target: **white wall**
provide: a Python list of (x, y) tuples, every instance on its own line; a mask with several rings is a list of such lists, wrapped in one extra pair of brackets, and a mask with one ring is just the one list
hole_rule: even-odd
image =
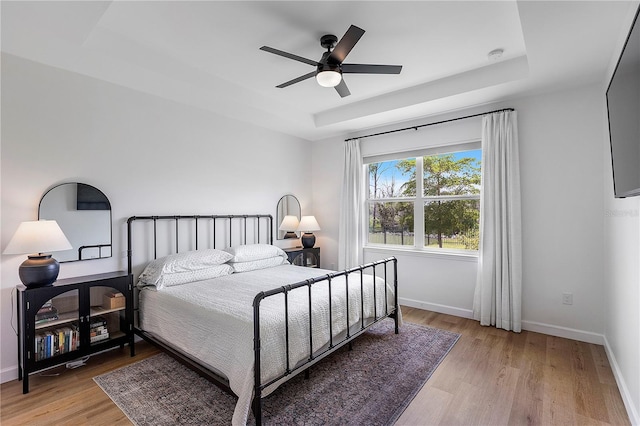
[[(628, 412), (633, 424), (640, 424), (640, 241), (640, 198), (615, 199), (613, 195), (613, 181), (611, 173), (611, 158), (608, 138), (604, 138), (603, 151), (605, 174), (604, 202), (605, 208), (604, 220), (605, 236), (604, 242), (605, 300), (605, 334), (607, 354)], [(606, 116), (602, 121), (606, 124)]]
[[(621, 199), (614, 199), (611, 149), (607, 130), (602, 139), (602, 155), (605, 173), (604, 188), (604, 265), (605, 315), (604, 319), (605, 333), (605, 348), (624, 402), (632, 424), (640, 425), (640, 197)], [(618, 49), (612, 57), (607, 77), (603, 86), (601, 104), (606, 102), (604, 95), (615, 67), (634, 14), (629, 15), (629, 25), (622, 26)], [(607, 111), (603, 110), (601, 118), (602, 127), (608, 130), (608, 120)], [(632, 158), (629, 164), (638, 168), (637, 159)], [(630, 94), (635, 91), (627, 87)], [(618, 114), (624, 111), (611, 111)]]
[[(603, 188), (604, 200), (604, 291), (605, 314), (604, 318), (605, 336), (605, 346), (612, 369), (632, 424), (640, 426), (640, 197), (621, 199), (614, 199), (611, 149), (609, 139), (607, 110), (603, 109), (600, 121), (605, 130), (602, 140), (602, 154), (605, 179)], [(626, 40), (628, 32), (635, 18), (637, 4), (630, 4), (626, 23), (621, 26), (617, 49), (612, 54), (607, 75), (603, 82), (601, 104), (606, 105), (605, 94)]]
[[(601, 143), (603, 135), (601, 119), (602, 109), (600, 87), (595, 85), (565, 92), (541, 95), (451, 114), (399, 124), (395, 128), (426, 123), (504, 107), (513, 107), (518, 111), (521, 167), (523, 222), (523, 328), (588, 341), (603, 343), (603, 239), (602, 210), (603, 171)], [(400, 299), (406, 304), (469, 317), (471, 313), (477, 263), (475, 258), (373, 250), (365, 250), (367, 261), (393, 254), (399, 258)], [(313, 142), (313, 193), (317, 216), (324, 229), (320, 232), (324, 266), (337, 264), (338, 213), (342, 170), (342, 137)], [(573, 292), (573, 306), (562, 305), (562, 292)], [(364, 152), (367, 144), (375, 144), (375, 138), (361, 140)], [(424, 133), (425, 128), (408, 134), (413, 139)], [(401, 143), (401, 132), (391, 149)], [(370, 129), (367, 133), (375, 133), (385, 129)], [(425, 145), (431, 142), (429, 137), (425, 137)]]
[[(545, 324), (566, 329), (569, 338), (574, 330), (585, 334), (574, 337), (602, 344), (603, 324), (603, 252), (602, 199), (599, 194), (603, 187), (604, 173), (601, 158), (601, 141), (604, 134), (601, 119), (603, 108), (600, 84), (580, 89), (525, 99), (514, 103), (519, 112), (519, 121), (522, 188), (523, 236), (523, 321), (527, 322), (526, 328), (546, 332)], [(562, 305), (562, 292), (573, 292), (573, 306)], [(590, 339), (588, 333), (596, 334)]]
[[(86, 77), (3, 54), (2, 65), (1, 238), (3, 250), (21, 221), (36, 219), (39, 200), (46, 190), (56, 183), (76, 181), (90, 184), (102, 190), (111, 201), (113, 212), (114, 258), (61, 264), (60, 278), (125, 269), (126, 218), (132, 215), (159, 214), (265, 213), (275, 215), (277, 202), (283, 194), (292, 193), (299, 197), (304, 213), (311, 210), (311, 171), (305, 166), (311, 154), (311, 144), (307, 141), (231, 120), (214, 114)], [(16, 271), (26, 256), (2, 256), (0, 293), (0, 369), (3, 382), (17, 377), (17, 356), (16, 339), (12, 326), (16, 325), (13, 289), (20, 282)]]

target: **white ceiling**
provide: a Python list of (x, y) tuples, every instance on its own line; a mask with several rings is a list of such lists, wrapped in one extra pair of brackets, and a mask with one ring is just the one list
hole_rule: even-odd
[[(603, 81), (630, 24), (638, 1), (602, 1), (289, 1), (199, 1), (149, 2), (145, 1), (1, 2), (1, 44), (4, 52), (110, 82), (310, 140), (315, 140), (419, 117), (536, 93)], [(401, 75), (348, 75), (344, 77), (352, 95), (341, 99), (334, 89), (320, 87), (313, 78), (280, 90), (274, 86), (314, 70), (311, 66), (258, 50), (265, 45), (316, 60), (323, 54), (318, 40), (324, 34), (334, 34), (340, 38), (352, 23), (367, 31), (344, 62), (404, 65)], [(488, 60), (487, 53), (496, 48), (504, 49), (504, 55), (497, 61)]]

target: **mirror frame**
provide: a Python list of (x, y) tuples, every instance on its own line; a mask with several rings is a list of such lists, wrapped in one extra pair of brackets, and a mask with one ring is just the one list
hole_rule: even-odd
[[(276, 240), (285, 240), (284, 235), (287, 233), (278, 229), (284, 218), (287, 214), (296, 215), (300, 221), (301, 216), (301, 209), (299, 200), (294, 195), (290, 194), (286, 194), (280, 198), (277, 204), (276, 215)], [(288, 210), (283, 210), (287, 207), (284, 201), (286, 199), (291, 199), (290, 204), (293, 204), (294, 209), (297, 205), (297, 212), (292, 211)], [(288, 207), (290, 209), (293, 207)], [(292, 203), (295, 201), (295, 204)]]
[[(107, 203), (109, 214), (108, 222), (109, 230), (109, 244), (104, 244), (75, 247), (75, 244), (73, 248), (77, 253), (77, 258), (73, 259), (56, 259), (61, 263), (80, 261), (109, 258), (113, 256), (113, 224), (111, 203), (107, 196), (99, 189), (91, 185), (79, 182), (64, 182), (53, 186), (46, 191), (42, 196), (39, 202), (38, 211), (38, 220), (43, 219), (50, 219), (57, 220), (65, 235), (69, 235), (70, 231), (65, 231), (65, 226), (58, 218), (53, 216), (43, 217), (42, 212), (42, 204), (44, 199), (54, 190), (67, 185), (83, 185), (92, 188), (103, 196), (105, 201), (100, 201), (97, 203)], [(81, 258), (82, 255), (81, 248), (98, 248), (99, 257)], [(92, 208), (92, 204), (95, 204), (95, 202), (84, 203), (84, 208), (79, 210), (81, 211), (102, 210), (100, 211), (108, 210), (103, 208), (98, 209)], [(103, 247), (109, 247), (108, 255), (103, 255)], [(76, 206), (78, 203), (76, 198), (76, 200)]]

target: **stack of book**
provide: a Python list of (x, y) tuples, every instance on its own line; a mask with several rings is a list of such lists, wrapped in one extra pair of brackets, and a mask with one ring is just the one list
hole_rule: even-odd
[(109, 333), (107, 327), (107, 320), (100, 316), (91, 318), (90, 327), (90, 343), (96, 343), (105, 340), (109, 339)]
[(38, 361), (72, 351), (77, 350), (80, 344), (79, 335), (79, 329), (77, 323), (72, 323), (70, 326), (57, 329), (51, 329), (35, 334), (35, 360)]
[(40, 324), (56, 320), (59, 318), (57, 309), (52, 305), (52, 301), (49, 300), (39, 309), (35, 316), (35, 323)]

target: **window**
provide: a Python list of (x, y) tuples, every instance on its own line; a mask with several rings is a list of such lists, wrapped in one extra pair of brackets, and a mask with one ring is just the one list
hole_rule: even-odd
[[(443, 250), (478, 250), (479, 241), (480, 192), (481, 150), (477, 143), (464, 145), (462, 149), (453, 147), (431, 151), (414, 157), (371, 162), (366, 165), (368, 173), (368, 243), (372, 245), (386, 245)], [(422, 175), (422, 179), (415, 178)]]

